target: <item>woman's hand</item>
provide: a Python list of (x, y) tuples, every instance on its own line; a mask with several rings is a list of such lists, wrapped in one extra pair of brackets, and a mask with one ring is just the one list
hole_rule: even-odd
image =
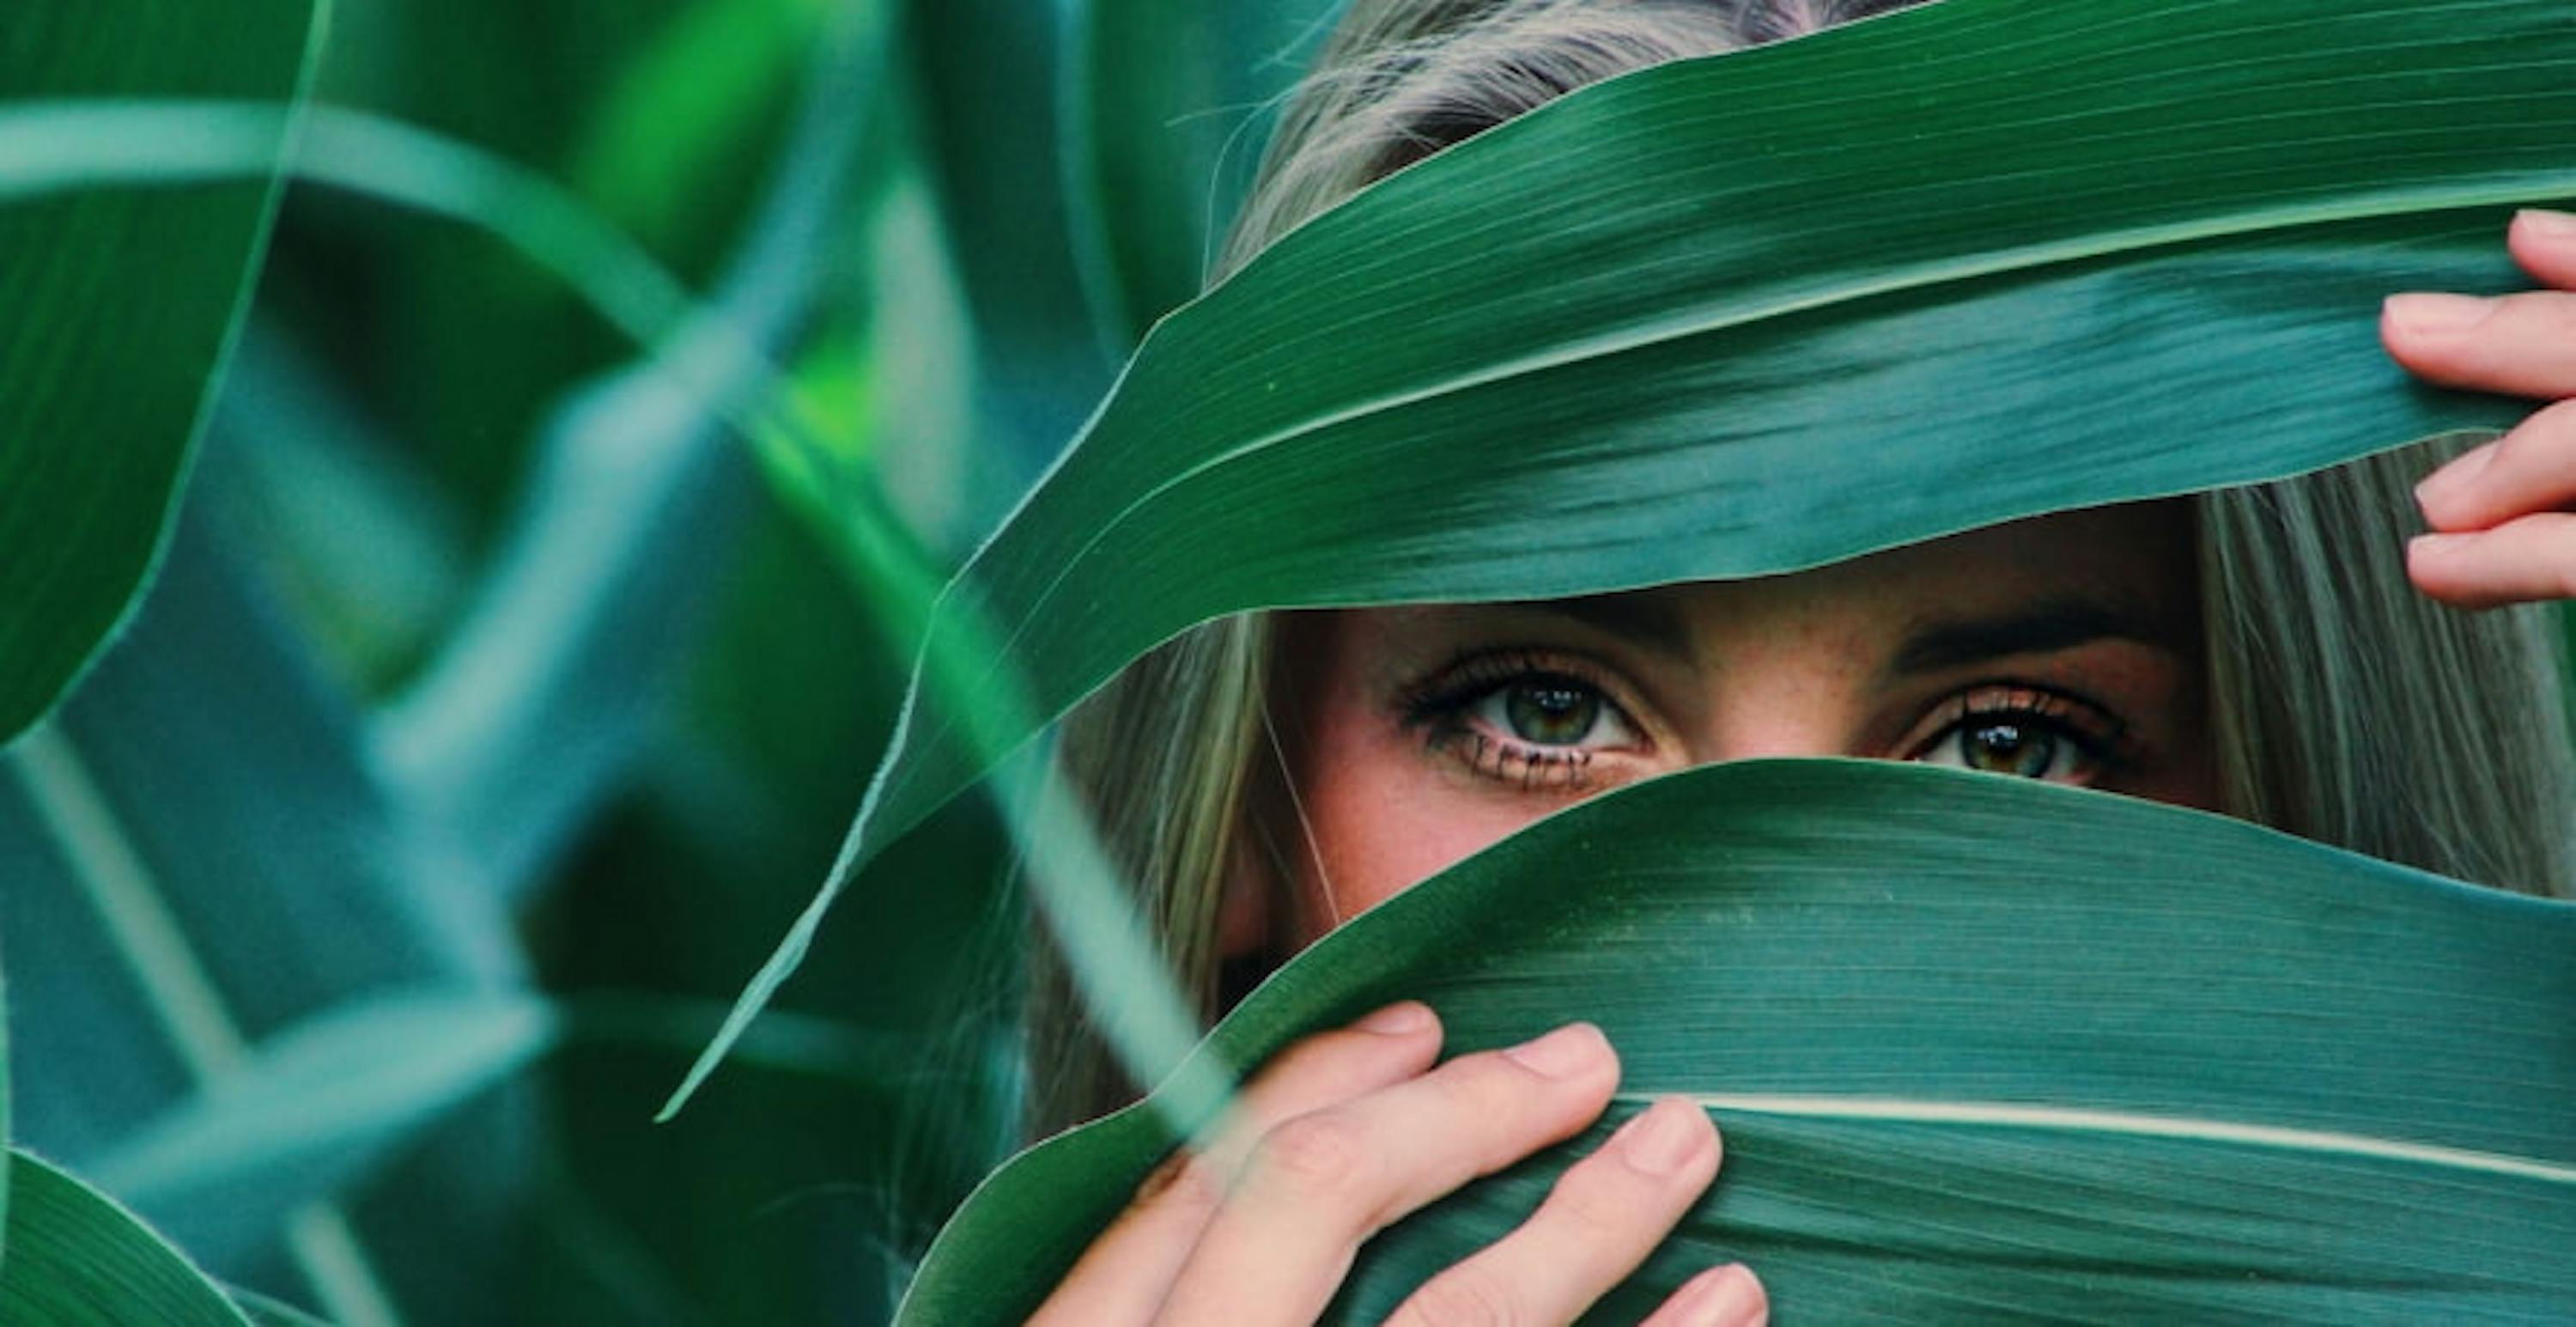
[[(1575, 1023), (1524, 1045), (1439, 1063), (1440, 1025), (1428, 1006), (1406, 1001), (1289, 1047), (1245, 1088), (1236, 1112), (1201, 1149), (1179, 1153), (1147, 1180), (1123, 1215), (1095, 1241), (1031, 1322), (1049, 1327), (1155, 1323), (1241, 1325), (1310, 1323), (1326, 1308), (1365, 1239), (1419, 1207), (1581, 1130), (1604, 1110), (1620, 1077), (1617, 1058), (1597, 1028)], [(1389, 1320), (1399, 1325), (1567, 1323), (1636, 1268), (1716, 1175), (1720, 1143), (1706, 1114), (1686, 1099), (1663, 1099), (1621, 1128), (1598, 1151), (1568, 1169), (1536, 1212), (1509, 1236), (1426, 1282)], [(1767, 1314), (1761, 1286), (1742, 1265), (1727, 1265), (1685, 1283), (1648, 1321), (1652, 1327), (1761, 1323)]]
[(2461, 607), (2487, 607), (2531, 600), (2576, 598), (2576, 438), (2576, 215), (2528, 210), (2516, 216), (2508, 240), (2518, 264), (2549, 289), (2485, 299), (2447, 294), (2404, 294), (2387, 301), (2381, 332), (2389, 352), (2415, 374), (2442, 384), (2554, 401), (2502, 438), (2471, 451), (2431, 474), (2416, 491), (2431, 533), (2412, 540), (2408, 555), (2410, 577), (2426, 594)]

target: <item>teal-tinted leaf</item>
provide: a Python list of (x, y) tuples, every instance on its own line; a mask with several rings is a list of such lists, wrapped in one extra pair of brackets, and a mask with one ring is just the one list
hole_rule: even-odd
[(1292, 86), (1341, 3), (1337, 0), (1272, 0), (1258, 4), (1202, 0), (1077, 0), (1069, 6), (1062, 149), (1071, 223), (1103, 343), (1118, 357), (1131, 352), (1153, 321), (1197, 295), (1254, 173), (1277, 102)]
[(259, 1045), (232, 1075), (176, 1104), (126, 1137), (88, 1169), (103, 1185), (141, 1209), (220, 1203), (248, 1230), (271, 1230), (302, 1204), (332, 1197), (359, 1174), (473, 1097), (519, 1072), (554, 1042), (558, 1029), (551, 1009), (535, 996), (431, 988), (364, 996), (286, 1029)]
[[(1127, 346), (1108, 352), (1094, 324), (1078, 268), (1073, 202), (1060, 187), (1059, 125), (1068, 108), (1057, 86), (1068, 6), (1055, 0), (907, 0), (905, 40), (924, 175), (935, 193), (975, 339), (976, 458), (995, 470), (995, 504), (971, 538), (982, 538), (1013, 497), (1060, 451), (1107, 387)], [(880, 267), (882, 282), (924, 286), (918, 277)], [(1150, 58), (1139, 58), (1137, 71), (1160, 73)], [(907, 318), (909, 309), (889, 309), (891, 319)]]
[[(290, 121), (280, 119), (258, 147), (262, 170), (223, 188), (114, 189), (0, 207), (0, 480), (0, 742), (13, 737), (53, 705), (127, 609), (157, 552), (186, 458), (206, 415), (265, 243)], [(258, 0), (222, 7), (132, 0), (107, 9), (36, 5), (13, 13), (0, 54), (0, 106), (57, 98), (224, 97), (290, 102), (308, 77), (322, 9), (312, 0)], [(41, 161), (52, 145), (26, 130), (0, 144), (0, 159)]]
[(836, 554), (862, 606), (894, 651), (909, 652), (947, 573), (992, 526), (1037, 462), (1007, 442), (984, 397), (985, 369), (1007, 376), (1009, 365), (978, 366), (964, 306), (928, 199), (916, 182), (891, 183), (877, 202), (868, 237), (873, 277), (865, 333), (821, 339), (791, 379), (793, 415), (782, 414), (752, 439), (770, 485)]
[(47, 1162), (11, 1148), (12, 1201), (8, 1207), (7, 1260), (0, 1264), (0, 1320), (35, 1327), (247, 1327), (250, 1321), (184, 1255), (109, 1198)]
[[(348, 385), (333, 381), (317, 347), (301, 342), (277, 320), (255, 315), (245, 330), (208, 443), (206, 465), (226, 470), (207, 484), (275, 580), (299, 627), (362, 693), (373, 693), (411, 669), (465, 588), (467, 542), (461, 512), (412, 456), (375, 424)], [(242, 446), (224, 446), (226, 429), (251, 436)]]
[(2576, 198), (2576, 13), (2558, 0), (2287, 0), (2274, 4), (1954, 0), (1776, 47), (1658, 68), (1580, 92), (1401, 173), (1297, 233), (1155, 331), (1082, 441), (957, 580), (933, 624), (914, 706), (826, 888), (743, 998), (747, 1015), (788, 973), (850, 869), (1135, 655), (1197, 621), (1256, 607), (1547, 596), (1780, 571), (2028, 514), (2287, 475), (2451, 428), (2509, 422), (2514, 406), (2416, 387), (2379, 350), (2374, 311), (2401, 288), (2497, 289), (2515, 281), (2498, 239), (2506, 203)]
[(282, 1301), (237, 1287), (229, 1287), (225, 1288), (237, 1309), (256, 1327), (330, 1327), (325, 1321)]
[(669, 693), (676, 666), (702, 627), (704, 600), (724, 564), (722, 549), (754, 489), (732, 437), (673, 372), (647, 363), (574, 394), (548, 429), (523, 504), (455, 631), (419, 679), (376, 718), (372, 737), (380, 767), (411, 809), (453, 845), (457, 864), (499, 897), (511, 897), (539, 881), (556, 853), (616, 789), (650, 731), (657, 699)]
[[(369, 990), (429, 983), (502, 989), (520, 979), (522, 960), (497, 899), (455, 886), (375, 783), (345, 700), (285, 624), (217, 520), (222, 501), (192, 507), (137, 622), (63, 711), (0, 766), (0, 942), (9, 945), (20, 1141), (84, 1167), (201, 1084), (235, 1069), (273, 1032)], [(313, 1233), (337, 1218), (284, 1229), (247, 1222), (258, 1194), (214, 1191), (154, 1204), (151, 1218), (222, 1275), (344, 1306), (370, 1299), (339, 1242)], [(447, 1165), (384, 1244), (382, 1266), (400, 1268), (408, 1249), (437, 1250), (445, 1281), (494, 1252), (471, 1244), (508, 1209), (525, 1177), (525, 1103), (455, 1121), (444, 1138), (475, 1163)], [(218, 429), (200, 478), (214, 491), (235, 474), (224, 453), (256, 440)], [(331, 1280), (293, 1288), (283, 1255)]]
[[(1804, 1319), (2547, 1320), (2576, 1312), (2576, 1024), (2576, 907), (2459, 884), (2195, 811), (1919, 766), (1834, 761), (1745, 763), (1706, 768), (1608, 795), (1543, 822), (1357, 919), (1290, 962), (1219, 1027), (1205, 1050), (1224, 1064), (1254, 1063), (1294, 1037), (1409, 995), (1441, 1011), (1450, 1054), (1510, 1044), (1571, 1017), (1595, 1020), (1622, 1054), (1621, 1117), (1654, 1093), (1698, 1095), (1726, 1131), (1728, 1159), (1716, 1189), (1602, 1315), (1633, 1322), (1680, 1281), (1712, 1264), (1742, 1258), (1765, 1279), (1779, 1313)], [(941, 1325), (1015, 1321), (1051, 1286), (1171, 1142), (1158, 1114), (1133, 1108), (1020, 1156), (981, 1189), (935, 1245), (901, 1321)], [(1425, 1277), (1515, 1224), (1600, 1130), (1430, 1209), (1363, 1251), (1337, 1320), (1376, 1321)]]
[[(683, 321), (629, 322), (649, 355), (567, 400), (547, 431), (532, 484), (485, 579), (453, 637), (417, 684), (387, 708), (375, 735), (382, 762), (411, 805), (502, 892), (523, 889), (623, 778), (651, 732), (657, 709), (702, 625), (702, 607), (724, 572), (724, 549), (753, 490), (752, 471), (727, 425), (772, 386), (768, 358), (791, 341), (821, 286), (815, 278), (855, 167), (868, 87), (883, 56), (878, 24), (855, 13), (814, 49), (799, 125), (712, 302)], [(612, 230), (585, 214), (592, 237), (573, 252), (625, 253)], [(511, 213), (462, 208), (465, 217), (509, 235)], [(679, 296), (676, 284), (657, 274), (650, 283)], [(578, 205), (549, 194), (568, 215)], [(615, 299), (606, 286), (584, 293)]]
[(10, 1175), (8, 1154), (5, 1146), (11, 1135), (9, 1066), (11, 1061), (8, 1039), (7, 988), (5, 968), (0, 968), (0, 1267), (4, 1267), (7, 1255), (6, 1241)]
[[(615, 169), (616, 147), (634, 86), (659, 59), (693, 0), (440, 0), (344, 5), (336, 17), (319, 100), (431, 130), (575, 187), (694, 282), (709, 274), (772, 163), (770, 135), (793, 96), (792, 78), (774, 81), (750, 108), (738, 102), (708, 108), (730, 116), (748, 111), (757, 137), (703, 161), (709, 167), (647, 201), (626, 191), (651, 184)], [(339, 348), (389, 434), (416, 442), (431, 477), (459, 500), (478, 536), (491, 533), (525, 469), (530, 438), (568, 382), (605, 370), (626, 356), (624, 347), (550, 277), (525, 269), (514, 256), (437, 227), (384, 218), (302, 190), (288, 202), (287, 231), (268, 291), (280, 316), (323, 315), (298, 327)], [(697, 154), (697, 125), (656, 126), (678, 138), (666, 165)], [(632, 202), (651, 208), (641, 215), (616, 210)]]
[(740, 208), (742, 198), (707, 199), (702, 184), (730, 167), (727, 158), (764, 150), (779, 112), (788, 108), (826, 8), (812, 0), (700, 0), (675, 12), (649, 42), (645, 42), (598, 101), (569, 175), (601, 210), (638, 235), (661, 238), (681, 229), (671, 219), (710, 206)]

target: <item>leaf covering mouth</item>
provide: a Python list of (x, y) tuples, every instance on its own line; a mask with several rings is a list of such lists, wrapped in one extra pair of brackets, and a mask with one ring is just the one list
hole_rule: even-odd
[[(1292, 960), (1220, 1025), (1201, 1054), (1223, 1065), (1255, 1064), (1296, 1036), (1408, 996), (1442, 1014), (1448, 1055), (1512, 1044), (1569, 1018), (1593, 1019), (1622, 1055), (1621, 1099), (1595, 1130), (1422, 1211), (1365, 1247), (1333, 1321), (1377, 1321), (1423, 1280), (1518, 1224), (1558, 1172), (1654, 1095), (1685, 1093), (1715, 1115), (1728, 1143), (1719, 1183), (1603, 1313), (1632, 1320), (1699, 1269), (1739, 1258), (1758, 1270), (1782, 1312), (1941, 1318), (1984, 1311), (2041, 1318), (2562, 1316), (2576, 1309), (2576, 1118), (2564, 1105), (2575, 1091), (2576, 906), (2464, 885), (2202, 812), (1925, 766), (1839, 761), (1750, 761), (1686, 771), (1610, 793), (1544, 821), (1352, 921)], [(1178, 1134), (1143, 1103), (1027, 1151), (986, 1182), (932, 1248), (901, 1322), (1006, 1322), (1035, 1305)]]

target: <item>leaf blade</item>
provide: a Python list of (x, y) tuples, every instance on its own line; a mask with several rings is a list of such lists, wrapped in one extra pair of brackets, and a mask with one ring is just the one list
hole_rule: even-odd
[[(1727, 1175), (1617, 1305), (1633, 1314), (1713, 1260), (1748, 1258), (1782, 1303), (1832, 1315), (1896, 1303), (1917, 1312), (2077, 1313), (2106, 1277), (2134, 1312), (2368, 1315), (2576, 1305), (2576, 1272), (2553, 1254), (2576, 1229), (2576, 1127), (2559, 1103), (2576, 1075), (2576, 1034), (2564, 1027), (2576, 907), (2463, 885), (2194, 811), (1919, 767), (1844, 760), (1712, 766), (1621, 790), (1551, 818), (1355, 920), (1290, 962), (1212, 1034), (1207, 1052), (1224, 1063), (1253, 1064), (1291, 1039), (1404, 995), (1441, 1011), (1451, 1054), (1509, 1044), (1572, 1016), (1599, 1022), (1620, 1050), (1628, 1102), (1672, 1090), (1705, 1097), (1730, 1139)], [(1031, 1308), (1175, 1136), (1134, 1108), (1022, 1154), (977, 1192), (930, 1253), (904, 1321), (979, 1321), (962, 1291), (988, 1296), (992, 1318)], [(1359, 1322), (1527, 1212), (1557, 1169), (1603, 1137), (1615, 1121), (1428, 1212), (1365, 1251), (1343, 1309)], [(2458, 1239), (2501, 1214), (2519, 1223), (2511, 1240)], [(2261, 1272), (2257, 1285), (2193, 1271), (2219, 1263)], [(993, 1265), (1003, 1241), (1026, 1271)], [(1941, 1109), (1886, 1105), (1898, 1093)]]
[[(1662, 529), (1619, 545), (1631, 566), (1581, 542), (1604, 524), (1582, 494), (1533, 504), (1507, 538), (1443, 546), (1439, 536), (1500, 508), (1547, 462), (1604, 465), (1596, 453), (1674, 451), (1666, 435), (1743, 409), (1746, 391), (1809, 374), (1833, 383), (1833, 408), (1775, 385), (1767, 430), (1803, 427), (1797, 446), (1737, 460), (1704, 445), (1688, 462), (1753, 481), (1781, 475), (1820, 446), (1842, 455), (1885, 446), (1916, 378), (1854, 403), (1844, 369), (1890, 368), (1844, 339), (1773, 341), (1753, 331), (1840, 308), (1856, 323), (1888, 310), (1877, 338), (1911, 347), (1988, 345), (1944, 367), (1963, 382), (2043, 354), (1994, 330), (2044, 327), (2057, 342), (2103, 335), (2071, 312), (2135, 305), (2138, 283), (2118, 268), (2051, 288), (2048, 272), (2105, 253), (2104, 233), (2159, 252), (2237, 232), (2252, 240), (2290, 216), (2319, 229), (2399, 208), (2397, 234), (2366, 227), (2341, 239), (2361, 256), (2422, 244), (2414, 262), (2314, 273), (2291, 309), (2230, 307), (2223, 293), (2157, 382), (2122, 381), (2123, 401), (2230, 401), (2243, 416), (2287, 409), (2247, 394), (2225, 361), (2296, 363), (2372, 407), (2305, 417), (2312, 452), (2203, 468), (2200, 484), (2168, 477), (2094, 483), (2073, 506), (2291, 474), (2434, 432), (2504, 422), (2501, 408), (2409, 391), (2357, 313), (2406, 283), (2489, 290), (2507, 277), (2488, 234), (2440, 215), (2485, 201), (2576, 196), (2576, 178), (2556, 146), (2576, 124), (2576, 98), (2531, 87), (2529, 38), (2568, 71), (2566, 16), (2536, 9), (2503, 20), (2457, 68), (2407, 71), (2446, 85), (2523, 70), (2490, 93), (2497, 149), (2442, 183), (2391, 184), (2380, 153), (2464, 112), (2454, 103), (2400, 103), (2375, 137), (2347, 127), (2393, 93), (2349, 89), (2256, 172), (2211, 164), (2239, 126), (2202, 82), (2160, 87), (2139, 106), (2097, 96), (2085, 111), (2099, 126), (2077, 178), (2027, 164), (2026, 125), (1996, 112), (2084, 77), (2087, 62), (2058, 55), (1981, 73), (1974, 88), (1931, 84), (1952, 99), (1875, 173), (1822, 171), (1904, 86), (1884, 92), (1891, 41), (1947, 14), (1903, 15), (1821, 41), (1650, 71), (1565, 100), (1391, 179), (1173, 320), (1163, 350), (1143, 353), (1089, 434), (964, 579), (1004, 627), (1022, 672), (1079, 679), (1042, 696), (1050, 714), (1136, 652), (1193, 622), (1239, 608), (1566, 593), (1789, 569), (2031, 511), (2030, 493), (1954, 519), (1893, 521), (1768, 549), (1680, 556)], [(1753, 117), (1741, 112), (1677, 146), (1661, 141), (1697, 124), (1657, 118), (1685, 96), (1763, 99), (1827, 74), (1861, 87), (1843, 119), (1762, 148), (1760, 180), (1692, 179), (1689, 156)], [(1462, 466), (1393, 487), (1369, 474), (1449, 454), (1406, 444), (1421, 436), (1478, 439), (1469, 459), (1532, 453), (1524, 468), (1482, 481)], [(2401, 6), (2296, 25), (2354, 64), (2386, 59), (2376, 21), (2448, 22)], [(2162, 160), (2189, 188), (2168, 200), (2125, 151), (2144, 109), (2196, 130)], [(1148, 623), (1119, 622), (1118, 647), (1094, 646), (1062, 602), (1169, 605)], [(2083, 420), (2093, 400), (1996, 400), (1944, 443), (2040, 409)], [(2242, 288), (2248, 260), (2169, 269), (2167, 320), (2181, 288)], [(1221, 550), (1243, 585), (1133, 584), (1138, 571), (1200, 566)], [(2135, 37), (2136, 17), (2057, 18), (2063, 41)], [(2035, 297), (1978, 302), (1979, 284), (2018, 272), (2042, 283)], [(1875, 198), (1866, 218), (1784, 234), (1779, 214), (1850, 213)], [(1268, 519), (1190, 544), (1224, 502)], [(1435, 234), (1474, 226), (1444, 246), (1465, 256), (1396, 270)], [(898, 777), (889, 802), (937, 801), (958, 781), (945, 770), (916, 798)], [(2214, 80), (2257, 104), (2281, 93), (2238, 72)], [(1503, 226), (1543, 237), (1495, 252), (1472, 241)], [(1730, 231), (1691, 219), (1725, 206), (1760, 209)], [(1741, 373), (1688, 377), (1688, 364), (1721, 355), (1744, 362)], [(2028, 452), (1988, 447), (1984, 467), (2017, 474)], [(2308, 176), (2346, 171), (2342, 195), (2320, 204)], [(933, 750), (952, 740), (935, 708), (916, 738)], [(1982, 92), (2044, 70), (2051, 84), (2030, 92)], [(2017, 387), (2084, 383), (2086, 363)], [(2225, 423), (2167, 410), (2167, 429)], [(2087, 467), (2113, 471), (2133, 457), (2084, 455)], [(1994, 218), (2026, 212), (2020, 233), (1995, 233)], [(1774, 519), (1749, 533), (1773, 539), (1798, 527)], [(1150, 504), (1158, 528), (1122, 536)], [(2091, 206), (2043, 206), (2091, 190)], [(2285, 239), (2294, 276), (2303, 234)]]
[[(2506, 404), (2419, 388), (2385, 359), (2367, 313), (2396, 288), (2499, 289), (2513, 278), (2494, 247), (2495, 200), (2576, 198), (2576, 18), (2548, 0), (2247, 6), (1952, 1), (1784, 45), (1653, 69), (1581, 91), (1399, 173), (1283, 241), (1151, 335), (1083, 437), (950, 587), (935, 615), (903, 726), (818, 897), (741, 998), (730, 1034), (792, 973), (816, 924), (860, 864), (1135, 656), (1197, 622), (1263, 608), (1549, 596), (1782, 571), (2024, 515), (2288, 476), (2438, 433), (2509, 422)], [(1025, 713), (994, 702), (1028, 679)]]
[[(180, 482), (245, 316), (278, 202), (293, 121), (281, 117), (261, 145), (265, 171), (226, 189), (117, 191), (23, 203), (0, 213), (0, 302), (12, 311), (0, 325), (0, 398), (11, 405), (0, 426), (0, 560), (0, 743), (13, 738), (59, 701), (125, 615), (161, 550)], [(248, 97), (300, 107), (317, 67), (325, 8), (313, 0), (264, 0), (235, 12), (150, 4), (112, 24), (62, 10), (23, 15), (0, 77), (7, 101), (150, 95)]]
[(100, 1192), (31, 1154), (12, 1148), (10, 1169), (15, 1197), (10, 1206), (9, 1261), (0, 1271), (0, 1309), (10, 1321), (35, 1323), (170, 1324), (174, 1327), (250, 1327), (223, 1292), (171, 1245)]

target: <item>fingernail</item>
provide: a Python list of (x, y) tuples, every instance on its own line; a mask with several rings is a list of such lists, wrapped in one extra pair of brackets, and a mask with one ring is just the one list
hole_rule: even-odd
[(1682, 1288), (1677, 1307), (1679, 1321), (1689, 1327), (1755, 1327), (1767, 1321), (1767, 1299), (1757, 1279), (1743, 1264), (1732, 1264), (1703, 1273)]
[(2493, 302), (2479, 297), (2430, 292), (2392, 295), (2384, 303), (2384, 314), (2392, 324), (2407, 332), (2428, 335), (2449, 335), (2466, 331), (2480, 324), (2492, 310)]
[(2522, 209), (2516, 213), (2516, 223), (2537, 234), (2554, 239), (2576, 239), (2576, 214), (2546, 209)]
[(1354, 1026), (1360, 1030), (1384, 1036), (1401, 1036), (1414, 1034), (1424, 1030), (1435, 1021), (1431, 1010), (1421, 1002), (1408, 1000), (1384, 1007), (1362, 1018)]
[(1566, 1078), (1597, 1066), (1607, 1043), (1598, 1029), (1587, 1023), (1576, 1023), (1504, 1051), (1505, 1057), (1549, 1078)]
[(1706, 1135), (1691, 1119), (1698, 1109), (1684, 1100), (1668, 1098), (1655, 1102), (1649, 1109), (1623, 1124), (1610, 1141), (1630, 1168), (1644, 1174), (1663, 1176), (1677, 1171), (1701, 1149)]
[(2490, 441), (2452, 460), (2421, 481), (2414, 490), (2419, 507), (2424, 507), (2429, 517), (2431, 505), (2442, 503), (2465, 491), (2494, 459), (2499, 443)]
[(2434, 533), (2416, 536), (2409, 540), (2410, 557), (2416, 556), (2437, 559), (2450, 555), (2473, 536)]

